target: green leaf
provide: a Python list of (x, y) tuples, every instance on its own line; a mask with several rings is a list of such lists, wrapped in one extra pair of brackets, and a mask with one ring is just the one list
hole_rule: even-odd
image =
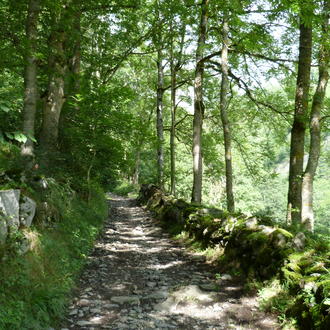
[(10, 108), (3, 104), (0, 104), (0, 110), (7, 113), (10, 111)]
[(5, 136), (6, 134), (7, 138), (12, 140), (13, 138), (14, 140), (14, 135), (12, 133), (6, 132), (5, 131)]
[(32, 141), (36, 143), (37, 141), (33, 135), (29, 134), (26, 136)]
[(24, 134), (19, 132), (15, 132), (14, 135), (14, 139), (19, 142), (24, 143), (27, 141), (27, 136)]

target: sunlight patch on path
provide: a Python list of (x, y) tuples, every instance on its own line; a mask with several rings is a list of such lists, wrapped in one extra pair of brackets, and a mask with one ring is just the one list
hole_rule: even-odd
[(89, 262), (81, 278), (80, 283), (68, 311), (63, 329), (112, 329), (116, 330), (155, 329), (280, 329), (273, 318), (257, 310), (255, 297), (243, 297), (241, 285), (229, 279), (217, 284), (214, 275), (216, 271), (209, 265), (204, 264), (201, 259), (189, 253), (181, 246), (169, 239), (169, 235), (164, 233), (148, 212), (137, 206), (133, 200), (109, 194), (110, 204), (110, 216), (100, 240), (96, 243), (93, 254), (87, 258)]

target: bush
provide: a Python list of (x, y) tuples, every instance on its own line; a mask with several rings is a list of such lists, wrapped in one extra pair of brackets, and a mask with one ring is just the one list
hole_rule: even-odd
[(7, 189), (16, 188), (19, 182), (21, 184), (21, 178), (23, 170), (21, 157), (20, 153), (20, 149), (12, 143), (3, 142), (2, 143), (0, 139), (0, 184), (2, 190)]

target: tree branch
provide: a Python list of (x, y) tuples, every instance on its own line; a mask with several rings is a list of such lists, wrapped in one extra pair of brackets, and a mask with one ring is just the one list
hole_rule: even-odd
[(246, 82), (245, 82), (240, 78), (234, 75), (230, 69), (229, 72), (229, 76), (234, 79), (237, 83), (238, 87), (239, 87), (245, 91), (249, 99), (255, 104), (256, 104), (259, 109), (260, 109), (260, 105), (265, 107), (279, 114), (286, 120), (288, 119), (283, 115), (291, 115), (291, 113), (287, 112), (283, 112), (278, 110), (272, 105), (263, 101), (260, 101), (255, 98), (252, 92), (248, 86)]
[(181, 123), (189, 116), (193, 116), (194, 115), (186, 114), (184, 117), (175, 123), (175, 127), (176, 127)]
[(151, 28), (146, 34), (137, 39), (135, 43), (125, 52), (124, 53), (119, 60), (116, 65), (108, 69), (105, 73), (105, 77), (103, 80), (103, 84), (105, 84), (109, 82), (109, 81), (117, 71), (125, 60), (126, 60), (128, 56), (132, 54), (135, 48), (143, 41), (150, 36), (153, 31), (153, 28)]

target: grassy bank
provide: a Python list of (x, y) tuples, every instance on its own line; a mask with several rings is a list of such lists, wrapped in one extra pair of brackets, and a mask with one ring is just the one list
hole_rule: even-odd
[(37, 201), (39, 210), (33, 226), (26, 230), (31, 242), (31, 250), (26, 254), (22, 256), (17, 255), (15, 247), (18, 238), (13, 239), (8, 242), (3, 252), (0, 271), (0, 329), (44, 329), (50, 326), (54, 327), (63, 314), (73, 285), (83, 266), (97, 236), (104, 220), (107, 215), (107, 207), (104, 192), (99, 188), (93, 188), (89, 201), (84, 200), (65, 184), (59, 184), (54, 180), (48, 180), (46, 193), (31, 189), (29, 193)]

